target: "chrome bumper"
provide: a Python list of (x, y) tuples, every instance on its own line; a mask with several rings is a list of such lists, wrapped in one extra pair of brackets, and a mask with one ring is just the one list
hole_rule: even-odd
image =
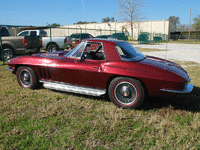
[(163, 89), (159, 89), (162, 91), (168, 92), (179, 93), (188, 93), (192, 91), (193, 89), (193, 85), (192, 84), (188, 84), (184, 87), (185, 88), (181, 90), (177, 90)]

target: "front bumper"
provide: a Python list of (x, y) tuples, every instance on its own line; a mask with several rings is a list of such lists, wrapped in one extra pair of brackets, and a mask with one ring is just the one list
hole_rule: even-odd
[(6, 70), (11, 71), (14, 75), (15, 73), (14, 69), (10, 68), (12, 67), (7, 67), (9, 68), (6, 68)]
[(182, 90), (178, 90), (164, 89), (159, 89), (162, 91), (176, 93), (188, 93), (192, 91), (193, 89), (193, 85), (188, 83)]
[(9, 67), (7, 68), (5, 69), (9, 71), (15, 71)]

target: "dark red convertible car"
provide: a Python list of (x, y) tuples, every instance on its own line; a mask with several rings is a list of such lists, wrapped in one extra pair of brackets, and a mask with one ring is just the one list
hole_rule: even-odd
[(187, 93), (192, 91), (193, 85), (189, 83), (190, 79), (187, 71), (177, 64), (163, 59), (144, 55), (127, 42), (115, 40), (85, 39), (77, 46), (69, 52), (64, 51), (60, 51), (36, 54), (31, 56), (21, 56), (13, 58), (8, 64), (9, 66), (8, 70), (10, 70), (15, 74), (20, 85), (25, 88), (34, 89), (38, 87), (39, 81), (46, 88), (63, 91), (96, 96), (100, 96), (107, 93), (112, 102), (119, 107), (130, 108), (137, 108), (143, 101), (146, 96), (171, 96), (177, 93)]

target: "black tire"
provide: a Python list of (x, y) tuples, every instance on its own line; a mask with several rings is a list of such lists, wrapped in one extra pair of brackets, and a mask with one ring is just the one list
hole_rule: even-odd
[(7, 48), (3, 50), (3, 56), (5, 61), (7, 61), (13, 58), (14, 57), (14, 53), (12, 49), (8, 48)]
[(37, 48), (37, 53), (40, 53), (40, 48)]
[(53, 45), (50, 44), (47, 49), (48, 52), (54, 52), (59, 50), (58, 46), (56, 45), (58, 44), (51, 44)]
[(16, 74), (18, 83), (19, 83), (19, 85), (25, 88), (31, 89), (35, 89), (38, 85), (38, 80), (34, 72), (31, 68), (26, 66), (21, 66), (23, 67), (19, 67), (17, 70)]
[(135, 79), (124, 77), (118, 77), (114, 79), (113, 79), (110, 84), (108, 90), (108, 94), (110, 99), (115, 105), (119, 107), (135, 109), (139, 107), (142, 103), (144, 100), (145, 96), (145, 92), (143, 87), (140, 81), (139, 81)]

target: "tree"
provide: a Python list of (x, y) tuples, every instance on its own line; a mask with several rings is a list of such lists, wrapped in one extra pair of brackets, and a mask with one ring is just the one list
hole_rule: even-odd
[(131, 28), (131, 34), (133, 37), (133, 23), (134, 21), (138, 21), (144, 18), (144, 17), (141, 11), (144, 6), (143, 2), (141, 1), (143, 0), (113, 0), (118, 4), (119, 10), (118, 14), (119, 14), (120, 18), (121, 16), (123, 20), (126, 21), (130, 22)]
[(91, 21), (93, 22), (89, 22), (92, 23), (98, 23), (95, 21)]
[(194, 18), (194, 22), (193, 27), (194, 27), (196, 31), (200, 31), (200, 14), (198, 17)]
[(54, 23), (49, 26), (54, 27), (59, 27), (60, 25), (61, 24)]
[(175, 32), (178, 24), (179, 25), (180, 24), (179, 17), (171, 16), (169, 18), (169, 22), (170, 22), (175, 25)]
[(89, 24), (89, 22), (83, 21), (85, 22), (81, 21), (79, 21), (76, 23), (73, 24)]
[(115, 22), (115, 18), (113, 16), (112, 18), (108, 17), (107, 18), (103, 18), (102, 21), (104, 23), (111, 22)]
[(177, 26), (177, 31), (182, 31), (180, 32), (187, 31), (188, 31), (189, 25), (183, 24)]

